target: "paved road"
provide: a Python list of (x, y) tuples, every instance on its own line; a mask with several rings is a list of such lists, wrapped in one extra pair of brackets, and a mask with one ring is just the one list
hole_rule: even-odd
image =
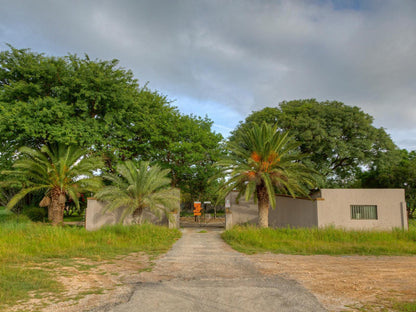
[(116, 306), (103, 308), (103, 311), (120, 312), (145, 311), (202, 311), (206, 312), (217, 311), (259, 311), (263, 312), (272, 311), (325, 311), (316, 298), (298, 283), (278, 276), (263, 276), (255, 267), (247, 257), (233, 250), (221, 240), (219, 229), (206, 229), (207, 233), (199, 233), (201, 228), (185, 228), (183, 232), (183, 236), (164, 257), (158, 259), (152, 272), (142, 272), (142, 282), (137, 284), (134, 292), (127, 302)]

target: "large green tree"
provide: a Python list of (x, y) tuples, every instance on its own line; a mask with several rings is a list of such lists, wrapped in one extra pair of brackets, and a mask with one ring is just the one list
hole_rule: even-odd
[(264, 122), (260, 126), (254, 122), (249, 129), (241, 130), (239, 143), (231, 142), (228, 146), (229, 153), (227, 157), (217, 163), (228, 178), (220, 191), (224, 196), (235, 189), (239, 191), (237, 198), (244, 195), (247, 202), (252, 196), (258, 204), (258, 226), (263, 227), (268, 227), (268, 217), (269, 205), (274, 209), (276, 205), (275, 196), (276, 192), (294, 195), (308, 195), (309, 190), (315, 186), (315, 172), (300, 162), (302, 156), (297, 148), (298, 144), (291, 139), (287, 132), (281, 134), (276, 125), (272, 126)]
[(166, 213), (179, 208), (179, 190), (170, 187), (171, 180), (167, 177), (169, 170), (160, 168), (157, 164), (151, 167), (149, 162), (143, 161), (136, 163), (129, 160), (117, 165), (115, 173), (104, 174), (103, 178), (111, 183), (95, 194), (96, 198), (107, 203), (105, 209), (111, 211), (122, 210), (121, 216), (122, 220), (128, 216), (132, 216), (134, 222), (139, 224), (142, 222), (143, 212), (148, 210), (160, 217), (162, 213)]
[(356, 186), (368, 188), (401, 188), (405, 189), (405, 194), (407, 205), (408, 216), (412, 218), (416, 217), (416, 151), (410, 152), (404, 149), (401, 150), (397, 149), (387, 153), (376, 162), (372, 166), (369, 170), (365, 171), (361, 174), (360, 179), (356, 184)]
[(102, 159), (87, 155), (85, 151), (75, 146), (68, 146), (61, 144), (51, 146), (45, 145), (39, 150), (26, 147), (19, 148), (19, 159), (14, 162), (13, 166), (13, 170), (2, 172), (10, 178), (4, 183), (13, 184), (21, 184), (21, 190), (14, 196), (10, 200), (7, 205), (9, 209), (13, 208), (18, 202), (28, 194), (34, 192), (43, 191), (45, 196), (42, 201), (45, 206), (48, 206), (48, 217), (54, 226), (62, 223), (66, 199), (70, 198), (78, 208), (79, 204), (78, 198), (81, 193), (87, 191), (96, 191), (101, 185), (101, 179), (93, 174), (95, 170), (102, 168), (103, 164)]
[(212, 163), (216, 161), (220, 150), (219, 143), (223, 138), (211, 130), (212, 122), (207, 118), (183, 115), (171, 103), (165, 96), (144, 86), (140, 86), (131, 71), (121, 68), (117, 60), (105, 61), (70, 55), (62, 57), (52, 57), (26, 49), (19, 49), (9, 46), (8, 50), (0, 52), (0, 166), (4, 163), (3, 169), (11, 165), (11, 161), (21, 145), (36, 148), (48, 143), (76, 144), (93, 152), (103, 153), (109, 170), (118, 162), (130, 159), (151, 161), (171, 170), (172, 185), (179, 187), (186, 193), (193, 194), (197, 197), (207, 192), (207, 181), (213, 170)]
[(189, 200), (214, 200), (215, 193), (210, 191), (211, 189), (209, 180), (217, 171), (216, 167), (212, 165), (219, 159), (222, 153), (221, 145), (222, 135), (211, 132), (212, 121), (207, 118), (203, 118), (178, 114), (170, 125), (160, 130), (160, 139), (155, 142), (152, 160), (161, 164), (162, 167), (167, 168), (171, 170), (172, 186), (180, 188), (184, 195), (188, 195)]
[(395, 148), (394, 144), (383, 128), (376, 128), (373, 124), (373, 118), (357, 107), (352, 107), (336, 101), (319, 102), (314, 99), (307, 99), (281, 102), (278, 107), (267, 107), (248, 116), (245, 121), (241, 123), (232, 134), (230, 141), (240, 142), (241, 133), (251, 127), (252, 123), (266, 122), (270, 124), (277, 124), (280, 130), (289, 131), (300, 144), (300, 152), (310, 155), (309, 159), (312, 165), (325, 177), (320, 183), (320, 187), (328, 187), (332, 186), (343, 187), (350, 185), (354, 182), (363, 167), (370, 167), (374, 161), (387, 151)]

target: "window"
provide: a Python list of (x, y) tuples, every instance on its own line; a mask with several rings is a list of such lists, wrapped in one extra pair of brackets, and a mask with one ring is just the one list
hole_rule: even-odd
[(351, 219), (364, 220), (371, 220), (369, 219), (378, 220), (377, 207), (376, 205), (351, 205)]

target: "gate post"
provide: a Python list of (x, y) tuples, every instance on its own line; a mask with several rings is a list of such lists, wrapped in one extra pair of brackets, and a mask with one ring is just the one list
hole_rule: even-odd
[(168, 218), (168, 225), (169, 229), (179, 229), (180, 225), (179, 226), (180, 219), (180, 217), (179, 219), (180, 213), (178, 212), (170, 212)]
[(225, 229), (228, 230), (232, 228), (233, 226), (232, 217), (232, 213), (229, 208), (226, 209), (225, 218)]

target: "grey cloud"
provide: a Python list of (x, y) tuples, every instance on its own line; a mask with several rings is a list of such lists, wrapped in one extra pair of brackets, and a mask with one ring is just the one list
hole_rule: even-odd
[[(376, 123), (398, 133), (400, 129), (415, 128), (416, 120), (416, 63), (414, 59), (416, 48), (416, 2), (412, 0), (363, 1), (357, 6), (337, 2), (336, 6), (330, 1), (222, 1), (218, 0), (190, 1), (0, 1), (1, 7), (5, 9), (0, 12), (0, 41), (51, 53), (64, 54), (68, 52), (87, 53), (92, 57), (120, 59), (122, 66), (132, 69), (142, 83), (150, 80), (150, 86), (174, 98), (185, 97), (195, 99), (195, 103), (216, 102), (243, 116), (254, 110), (278, 104), (282, 100), (314, 97), (320, 100), (338, 100), (350, 105), (358, 105), (375, 117)], [(405, 142), (406, 132), (400, 131), (400, 138)]]

